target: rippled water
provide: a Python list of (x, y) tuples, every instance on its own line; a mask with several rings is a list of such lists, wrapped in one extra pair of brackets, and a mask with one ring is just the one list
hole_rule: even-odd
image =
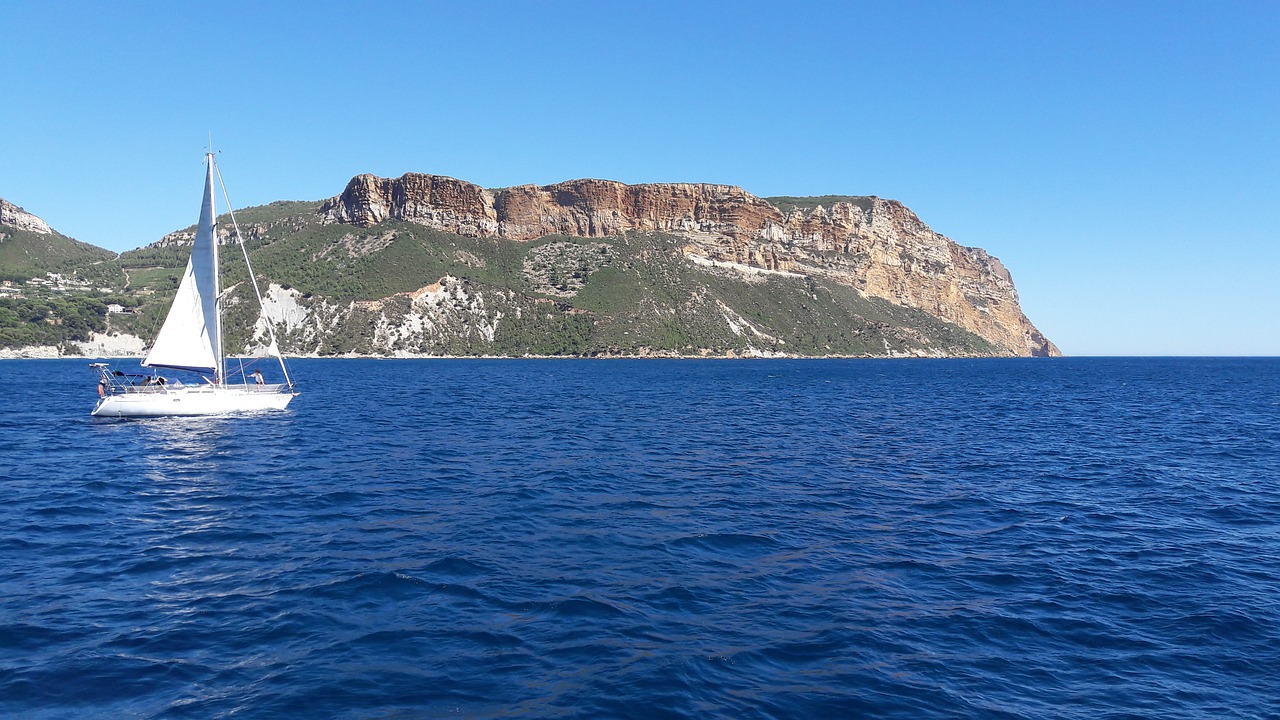
[(1276, 718), (1280, 690), (1280, 360), (1071, 359), (1050, 361), (298, 361), (304, 392), (289, 413), (252, 418), (91, 421), (95, 382), (83, 362), (0, 362), (0, 717), (495, 717)]

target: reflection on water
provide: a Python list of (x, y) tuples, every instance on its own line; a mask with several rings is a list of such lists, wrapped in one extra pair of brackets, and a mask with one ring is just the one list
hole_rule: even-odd
[(137, 489), (140, 502), (135, 507), (136, 513), (127, 520), (145, 525), (150, 541), (149, 553), (171, 558), (200, 556), (207, 551), (191, 540), (208, 531), (227, 526), (231, 505), (224, 500), (228, 492), (226, 475), (220, 458), (223, 454), (221, 447), (230, 428), (226, 418), (149, 418), (130, 422), (128, 431), (135, 434), (134, 446), (141, 460), (141, 483)]
[(216, 479), (218, 466), (215, 460), (230, 430), (230, 418), (214, 417), (94, 418), (88, 420), (95, 433), (105, 437), (105, 442), (118, 451), (143, 464), (145, 478), (157, 483), (164, 483), (174, 479), (199, 480), (201, 473), (207, 474), (210, 481)]
[(148, 476), (156, 480), (165, 480), (167, 474), (175, 470), (194, 476), (200, 471), (206, 471), (213, 480), (217, 473), (216, 457), (220, 451), (220, 447), (230, 430), (228, 419), (220, 417), (171, 417), (167, 418), (150, 418), (139, 420), (139, 438), (140, 450), (147, 459), (152, 469)]

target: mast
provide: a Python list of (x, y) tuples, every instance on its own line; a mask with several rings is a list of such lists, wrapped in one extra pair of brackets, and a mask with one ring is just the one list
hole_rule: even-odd
[(216, 325), (216, 345), (214, 349), (216, 360), (215, 377), (219, 385), (226, 385), (221, 309), (222, 301), (220, 290), (220, 269), (218, 253), (218, 242), (217, 219), (215, 196), (213, 183), (215, 171), (214, 154), (211, 149), (206, 155), (208, 168), (207, 189), (208, 196), (207, 200), (210, 206), (213, 223), (212, 228), (212, 251), (214, 312)]

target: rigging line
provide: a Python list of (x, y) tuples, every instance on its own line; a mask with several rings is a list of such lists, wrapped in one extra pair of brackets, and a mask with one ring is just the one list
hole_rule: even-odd
[[(260, 290), (250, 262), (247, 250), (241, 233), (223, 180), (218, 165), (214, 161), (213, 166), (226, 202), (232, 223), (236, 241), (242, 251), (249, 277), (261, 310), (265, 309)], [(271, 345), (278, 359), (287, 384), (292, 391), (293, 386), (280, 348), (270, 321), (264, 319)]]

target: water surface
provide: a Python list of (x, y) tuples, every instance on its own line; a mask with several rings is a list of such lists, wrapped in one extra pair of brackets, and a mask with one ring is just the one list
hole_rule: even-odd
[(0, 715), (23, 717), (490, 717), (1265, 718), (1280, 708), (1280, 361), (1269, 359), (1067, 359), (1063, 360), (831, 361), (306, 360), (292, 364), (304, 392), (288, 413), (249, 418), (90, 420), (96, 382), (82, 361), (5, 361), (0, 374)]

